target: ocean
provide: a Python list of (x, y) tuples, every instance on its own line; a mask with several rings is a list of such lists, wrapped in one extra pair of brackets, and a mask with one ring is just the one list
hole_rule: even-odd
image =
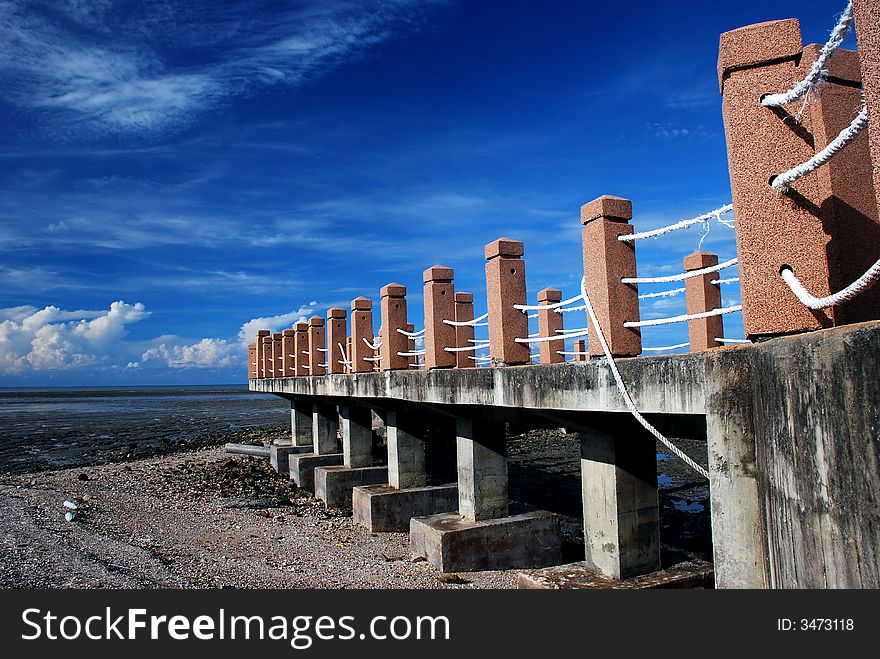
[(289, 402), (277, 396), (247, 392), (247, 385), (198, 385), (194, 386), (167, 386), (22, 389), (0, 388), (0, 473), (20, 473), (43, 469), (61, 468), (158, 454), (180, 449), (247, 439), (250, 431), (289, 426)]

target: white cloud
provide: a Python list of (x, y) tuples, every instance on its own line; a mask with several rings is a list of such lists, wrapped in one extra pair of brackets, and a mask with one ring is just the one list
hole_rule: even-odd
[(195, 343), (186, 345), (170, 345), (163, 343), (144, 352), (141, 358), (144, 363), (153, 360), (160, 360), (171, 368), (222, 368), (234, 365), (243, 361), (242, 351), (238, 343), (230, 343), (223, 339), (204, 338)]
[(240, 345), (244, 348), (254, 340), (257, 329), (268, 329), (274, 333), (301, 320), (305, 320), (320, 310), (328, 308), (328, 305), (319, 305), (316, 301), (312, 301), (297, 309), (286, 313), (274, 316), (254, 318), (243, 324), (239, 331), (238, 338)]

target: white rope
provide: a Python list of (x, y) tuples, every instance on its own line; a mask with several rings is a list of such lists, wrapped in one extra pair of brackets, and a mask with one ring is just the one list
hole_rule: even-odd
[(746, 339), (724, 338), (720, 338), (716, 337), (715, 341), (723, 344), (727, 343), (734, 344), (750, 344), (751, 342), (750, 340)]
[(375, 344), (371, 343), (364, 337), (362, 337), (363, 342), (367, 345), (370, 349), (375, 350), (379, 349), (382, 346), (381, 341), (375, 343)]
[(310, 355), (310, 352), (309, 351), (301, 351), (303, 355), (308, 355), (306, 356)]
[(575, 338), (587, 335), (589, 331), (585, 330), (553, 336), (548, 336), (533, 338), (514, 338), (515, 342), (520, 343), (537, 343), (551, 341), (563, 341), (570, 338)]
[(380, 361), (381, 357), (363, 357), (362, 359), (365, 361), (369, 362), (373, 362)]
[(686, 279), (721, 270), (737, 264), (738, 258), (734, 258), (717, 265), (711, 266), (696, 270), (688, 271), (674, 275), (654, 277), (640, 277), (622, 278), (621, 282), (626, 284), (657, 283), (662, 283), (685, 280)]
[(425, 330), (424, 328), (418, 331), (414, 332), (408, 332), (400, 328), (396, 328), (396, 331), (407, 337), (412, 338), (417, 338), (424, 334)]
[(488, 344), (477, 345), (460, 347), (444, 347), (444, 350), (448, 352), (459, 352), (472, 351), (489, 348)]
[(402, 352), (397, 352), (398, 357), (399, 356), (404, 356), (406, 357), (415, 356), (417, 357), (425, 354), (425, 350), (420, 350), (422, 351)]
[(733, 278), (719, 279), (711, 280), (710, 283), (716, 285), (732, 283), (737, 283), (740, 281), (739, 277), (731, 277)]
[(468, 359), (479, 362), (483, 362), (490, 361), (491, 357), (487, 356), (483, 357), (484, 356), (473, 357), (475, 356), (468, 356)]
[(827, 308), (850, 300), (858, 296), (874, 284), (880, 277), (880, 259), (878, 259), (864, 274), (851, 284), (837, 293), (821, 298), (816, 298), (806, 290), (791, 269), (785, 267), (780, 274), (783, 279), (802, 304), (811, 309), (817, 310)]
[(627, 390), (609, 349), (597, 317), (586, 293), (584, 281), (582, 279), (581, 290), (588, 314), (596, 330), (596, 333), (605, 354), (609, 366), (619, 391), (629, 411), (637, 421), (657, 439), (701, 475), (705, 478), (709, 478), (708, 472), (686, 455), (668, 439), (664, 436), (645, 419), (637, 409)]
[(457, 327), (466, 326), (488, 326), (488, 323), (480, 324), (480, 322), (488, 318), (489, 314), (487, 311), (486, 313), (478, 317), (468, 321), (454, 321), (443, 319), (443, 323), (453, 326)]
[(328, 363), (326, 362), (324, 363), (319, 363), (318, 366), (326, 368), (328, 365)]
[(770, 187), (779, 192), (785, 192), (790, 189), (790, 184), (812, 172), (825, 164), (853, 141), (867, 125), (868, 121), (867, 107), (863, 104), (861, 109), (849, 126), (845, 128), (823, 149), (807, 161), (785, 172), (774, 177)]
[(626, 242), (649, 238), (654, 238), (676, 230), (684, 229), (696, 224), (705, 223), (714, 217), (720, 221), (721, 216), (733, 210), (733, 204), (728, 204), (719, 208), (699, 216), (689, 219), (682, 220), (673, 224), (653, 230), (625, 235), (618, 236), (619, 241)]
[(643, 347), (642, 350), (644, 352), (659, 352), (678, 349), (689, 347), (689, 341), (684, 343), (674, 345), (657, 347)]
[(556, 309), (578, 301), (582, 298), (578, 295), (573, 297), (556, 303), (540, 305), (528, 305), (514, 304), (513, 307), (518, 310), (523, 311), (545, 310)]
[(565, 313), (578, 311), (582, 311), (586, 309), (585, 305), (577, 305), (579, 306), (556, 309), (555, 312), (560, 314)]
[(540, 357), (540, 353), (531, 353), (530, 356), (531, 359), (538, 358)]
[(826, 64), (844, 40), (853, 20), (852, 2), (848, 2), (847, 6), (833, 30), (828, 40), (821, 50), (817, 58), (813, 63), (810, 70), (804, 79), (798, 83), (787, 92), (768, 95), (761, 100), (762, 105), (769, 107), (778, 107), (789, 103), (806, 95), (819, 84), (825, 81), (828, 75)]
[(639, 299), (660, 298), (665, 297), (669, 297), (684, 293), (686, 289), (682, 287), (683, 288), (679, 288), (653, 293), (643, 294), (638, 296)]
[(588, 353), (587, 352), (573, 351), (556, 351), (556, 354), (567, 356), (578, 356), (587, 355)]
[[(296, 355), (294, 354), (289, 354), (288, 357), (292, 359), (295, 359), (296, 357)], [(307, 352), (306, 354), (308, 354)]]
[(337, 360), (337, 364), (338, 363), (348, 368), (352, 367), (352, 362), (351, 362), (347, 360)]
[(490, 341), (487, 339), (467, 339), (468, 342), (473, 343), (484, 344), (488, 344)]
[(527, 318), (530, 319), (534, 319), (539, 317), (539, 314), (537, 313), (533, 313), (535, 314), (527, 314)]
[(320, 352), (324, 352), (324, 353), (328, 352), (328, 350), (327, 348), (317, 347), (317, 350)]
[(585, 327), (581, 328), (577, 328), (561, 329), (556, 330), (556, 333), (562, 335), (561, 338), (566, 338), (570, 334), (578, 333), (587, 331), (589, 327)]
[(628, 321), (623, 324), (625, 328), (651, 326), (669, 324), (709, 317), (738, 312), (742, 310), (742, 304), (729, 307), (719, 308), (704, 312), (692, 314), (685, 314), (677, 316), (650, 320), (638, 321)]

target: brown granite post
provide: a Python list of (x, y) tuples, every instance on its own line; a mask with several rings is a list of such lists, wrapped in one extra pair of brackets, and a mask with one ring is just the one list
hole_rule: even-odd
[(868, 136), (873, 175), (873, 183), (875, 194), (880, 205), (880, 5), (874, 0), (853, 0), (853, 7), (860, 59), (861, 75), (864, 87), (864, 94), (869, 116)]
[(358, 297), (352, 300), (351, 307), (352, 311), (351, 318), (351, 340), (349, 353), (352, 364), (352, 371), (358, 373), (373, 372), (373, 362), (370, 358), (374, 357), (374, 351), (367, 343), (372, 344), (374, 339), (372, 313), (372, 301), (365, 297)]
[(273, 358), (273, 342), (271, 334), (261, 337), (262, 349), (262, 365), (264, 376), (262, 377), (269, 378), (274, 377)]
[(255, 342), (247, 345), (247, 356), (248, 380), (257, 378), (256, 346)]
[(282, 330), (282, 373), (284, 377), (294, 377), (296, 374), (295, 336), (295, 331), (291, 328)]
[(309, 350), (308, 323), (304, 321), (300, 321), (294, 324), (295, 336), (295, 348), (294, 352), (295, 356), (296, 372), (296, 376), (304, 376), (309, 375)]
[(308, 322), (308, 334), (309, 342), (308, 355), (310, 367), (309, 374), (315, 376), (322, 376), (326, 374), (326, 367), (321, 365), (327, 361), (327, 354), (321, 350), (325, 348), (325, 319), (321, 316), (312, 316)]
[[(414, 353), (416, 350), (416, 342), (414, 337), (406, 337), (407, 352)], [(418, 356), (407, 357), (408, 363), (410, 368), (414, 366), (419, 369), (420, 363)], [(412, 323), (408, 323), (403, 328), (405, 332), (412, 333), (416, 330)]]
[[(473, 294), (465, 292), (458, 292), (454, 293), (455, 322), (468, 322), (474, 320)], [(455, 347), (466, 347), (474, 345), (472, 341), (475, 335), (475, 329), (473, 325), (455, 327)], [(476, 353), (472, 351), (455, 352), (456, 360), (456, 367), (461, 368), (475, 367), (476, 362), (471, 359)]]
[(531, 363), (530, 349), (528, 344), (515, 342), (515, 338), (528, 338), (528, 315), (514, 308), (513, 304), (526, 304), (525, 264), (522, 258), (524, 251), (524, 243), (503, 237), (485, 246), (487, 295), (490, 350), (493, 365), (519, 365)]
[(284, 376), (283, 344), (283, 335), (280, 331), (272, 334), (273, 365), (274, 371), (273, 376), (277, 378), (285, 377)]
[(352, 361), (352, 350), (351, 346), (352, 344), (351, 335), (346, 337), (345, 350), (346, 348), (346, 358), (348, 361), (347, 370), (348, 374), (353, 372)]
[(333, 307), (328, 310), (327, 315), (327, 353), (328, 372), (332, 374), (338, 374), (345, 373), (346, 369), (344, 364), (339, 362), (346, 358), (344, 353), (346, 342), (346, 321), (347, 313), (345, 309), (337, 307)]
[(441, 265), (435, 265), (423, 272), (424, 288), (425, 355), (424, 362), (426, 369), (455, 367), (456, 363), (456, 356), (454, 352), (448, 352), (443, 348), (456, 346), (456, 328), (442, 321), (455, 319), (455, 308), (453, 278), (454, 274), (452, 269)]
[[(538, 309), (538, 333), (540, 337), (557, 335), (563, 328), (563, 316), (555, 309)], [(560, 363), (565, 361), (565, 356), (559, 353), (564, 350), (564, 340), (555, 341), (547, 341), (538, 343), (539, 355), (539, 364), (545, 364)], [(538, 292), (537, 296), (539, 305), (551, 305), (562, 301), (562, 294), (559, 289), (547, 288)]]
[(256, 345), (257, 378), (264, 378), (268, 377), (265, 366), (264, 342), (263, 339), (271, 334), (268, 329), (262, 329), (256, 331), (255, 347)]
[[(373, 359), (372, 363), (374, 372), (380, 372), (380, 366), (382, 346), (381, 345), (381, 338), (377, 342), (373, 344), (377, 347), (373, 347)], [(380, 325), (378, 334), (376, 335), (380, 338), (382, 334), (382, 325)]]
[(574, 340), (574, 352), (577, 353), (574, 357), (574, 361), (580, 361), (582, 362), (587, 360), (586, 347), (586, 340)]
[[(687, 314), (696, 314), (721, 308), (721, 290), (719, 284), (711, 284), (712, 280), (718, 278), (718, 273), (714, 272), (685, 279)], [(722, 315), (688, 320), (688, 329), (691, 352), (698, 352), (723, 345), (715, 339), (724, 337)], [(719, 263), (717, 255), (702, 251), (697, 251), (684, 257), (684, 270), (688, 272), (716, 265)]]
[(379, 364), (382, 371), (409, 369), (409, 358), (398, 354), (408, 352), (408, 338), (396, 330), (405, 330), (407, 323), (406, 287), (397, 283), (389, 283), (380, 290), (382, 322), (380, 329), (380, 360)]
[[(636, 276), (636, 253), (634, 243), (617, 240), (619, 236), (633, 234), (633, 227), (628, 223), (632, 218), (632, 201), (607, 194), (581, 206), (581, 221), (584, 226), (582, 234), (585, 288), (613, 357), (637, 356), (642, 350), (640, 329), (623, 327), (626, 321), (639, 321), (638, 288), (636, 284), (623, 284), (621, 279)], [(588, 351), (590, 358), (604, 354), (591, 320), (589, 324)]]
[(841, 306), (813, 312), (800, 303), (778, 274), (787, 265), (814, 296), (821, 297), (841, 289), (859, 277), (880, 255), (880, 232), (869, 157), (868, 138), (863, 134), (818, 170), (793, 183), (791, 190), (781, 195), (770, 186), (773, 177), (811, 158), (850, 124), (861, 104), (858, 54), (840, 49), (829, 62), (829, 80), (809, 99), (799, 120), (795, 117), (804, 101), (795, 101), (784, 109), (764, 107), (759, 101), (766, 94), (785, 91), (804, 77), (819, 51), (819, 46), (802, 47), (799, 21), (790, 19), (747, 26), (721, 35), (718, 65), (736, 227), (745, 332), (749, 338), (805, 331), (880, 317), (880, 286)]

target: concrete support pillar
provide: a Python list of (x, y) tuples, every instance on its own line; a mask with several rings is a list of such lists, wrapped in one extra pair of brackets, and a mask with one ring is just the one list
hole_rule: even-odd
[(327, 334), (327, 354), (328, 372), (332, 374), (340, 374), (345, 372), (345, 366), (343, 362), (347, 357), (345, 353), (346, 337), (346, 310), (338, 307), (328, 309), (326, 330)]
[(424, 343), (425, 347), (424, 364), (426, 369), (455, 367), (456, 363), (456, 356), (454, 352), (448, 352), (444, 348), (456, 346), (456, 328), (442, 321), (455, 319), (455, 308), (453, 278), (454, 274), (452, 269), (441, 265), (435, 265), (423, 272), (424, 290)]
[(335, 404), (316, 402), (313, 404), (312, 419), (312, 439), (314, 454), (319, 455), (339, 454), (338, 430), (339, 418)]
[[(621, 279), (636, 276), (636, 255), (634, 242), (617, 240), (619, 236), (633, 234), (633, 227), (628, 223), (632, 218), (632, 201), (623, 198), (605, 195), (590, 202), (581, 207), (582, 237), (585, 289), (598, 319), (612, 355), (622, 357), (639, 355), (642, 349), (640, 328), (625, 328), (623, 322), (639, 320), (638, 288), (636, 284), (623, 284)], [(589, 324), (588, 350), (590, 358), (605, 355), (591, 320)]]
[(294, 324), (295, 336), (295, 348), (294, 352), (295, 356), (296, 372), (296, 376), (302, 376), (309, 375), (309, 348), (308, 325), (305, 321), (301, 321)]
[(352, 300), (351, 307), (352, 312), (351, 319), (351, 338), (349, 354), (352, 365), (352, 373), (373, 372), (373, 361), (374, 351), (370, 346), (374, 342), (372, 308), (372, 301), (365, 297), (358, 297)]
[(396, 330), (404, 330), (407, 325), (407, 314), (406, 287), (396, 283), (389, 283), (380, 290), (382, 323), (380, 330), (380, 357), (379, 366), (382, 371), (393, 370), (405, 370), (409, 368), (409, 358), (397, 353), (404, 353), (408, 351), (408, 341), (406, 336)]
[(422, 487), (426, 485), (424, 426), (420, 420), (411, 415), (387, 412), (385, 416), (387, 449), (388, 449), (388, 484), (395, 489)]
[(476, 417), (459, 417), (457, 421), (457, 464), (459, 492), (459, 513), (464, 520), (472, 522), (508, 516), (508, 487), (505, 424)]
[[(552, 336), (558, 334), (563, 328), (563, 316), (554, 309), (538, 310), (538, 330), (539, 336)], [(538, 343), (539, 355), (539, 363), (544, 364), (560, 363), (565, 361), (565, 356), (559, 353), (564, 350), (564, 340)], [(562, 294), (559, 289), (547, 288), (538, 292), (538, 305), (551, 305), (562, 301)]]
[(262, 336), (262, 366), (265, 379), (274, 377), (273, 358), (273, 343), (271, 335)]
[(342, 421), (342, 435), (344, 467), (349, 468), (367, 467), (372, 465), (372, 420), (371, 413), (368, 408), (351, 405), (343, 405), (340, 409)]
[(295, 331), (290, 328), (282, 330), (282, 373), (283, 377), (294, 377), (296, 374), (295, 335)]
[(574, 352), (576, 353), (574, 356), (574, 361), (578, 361), (582, 362), (587, 361), (587, 349), (585, 340), (574, 340)]
[(858, 43), (862, 79), (864, 87), (864, 94), (869, 116), (868, 131), (869, 147), (872, 164), (874, 192), (880, 205), (880, 5), (874, 0), (853, 0), (853, 6)]
[(273, 377), (280, 378), (284, 376), (283, 343), (283, 334), (279, 332), (272, 334), (273, 373)]
[[(455, 322), (468, 322), (473, 320), (474, 316), (473, 294), (465, 292), (458, 292), (454, 293)], [(472, 342), (476, 331), (472, 325), (455, 327), (455, 347), (462, 347), (474, 346)], [(457, 368), (475, 367), (476, 362), (470, 358), (477, 354), (473, 351), (464, 351), (455, 353)]]
[(519, 365), (532, 363), (528, 344), (515, 342), (515, 338), (528, 338), (528, 320), (527, 315), (514, 308), (513, 304), (526, 304), (525, 264), (521, 257), (524, 253), (524, 246), (522, 242), (506, 238), (501, 238), (485, 246), (487, 295), (490, 349), (493, 364)]
[[(717, 272), (714, 272), (685, 279), (687, 314), (696, 314), (713, 310), (721, 307), (721, 290), (719, 285), (711, 282), (719, 276)], [(715, 339), (724, 337), (722, 316), (712, 316), (688, 321), (688, 330), (691, 352), (697, 352), (724, 345)], [(684, 270), (688, 272), (716, 265), (719, 263), (717, 255), (701, 251), (697, 251), (684, 257)]]
[(291, 401), (291, 433), (293, 446), (312, 446), (312, 403), (303, 399), (295, 399)]
[(327, 363), (326, 345), (325, 336), (325, 321), (323, 317), (319, 316), (313, 316), (308, 320), (309, 355), (308, 355), (310, 367), (309, 374), (315, 376), (322, 376), (326, 374), (326, 368), (323, 364)]
[(829, 62), (829, 80), (808, 101), (798, 120), (802, 99), (785, 108), (762, 107), (760, 100), (766, 94), (786, 91), (803, 78), (819, 52), (819, 46), (802, 47), (799, 21), (790, 19), (748, 26), (721, 35), (718, 68), (736, 227), (745, 332), (749, 338), (805, 331), (880, 317), (880, 287), (876, 287), (851, 301), (827, 310), (811, 311), (799, 302), (778, 274), (785, 267), (789, 267), (811, 293), (819, 298), (843, 288), (860, 276), (875, 261), (880, 250), (880, 226), (877, 222), (877, 202), (874, 194), (867, 135), (863, 134), (820, 169), (793, 183), (789, 191), (782, 195), (771, 187), (772, 178), (807, 160), (833, 140), (853, 119), (861, 104), (858, 54), (840, 49)]
[(618, 419), (621, 415), (601, 420), (588, 430), (581, 430), (581, 464), (586, 560), (594, 565), (602, 575), (618, 579), (660, 570), (659, 511), (655, 444), (653, 438), (629, 420)]
[(264, 378), (268, 377), (266, 372), (264, 348), (264, 339), (270, 335), (270, 331), (267, 329), (262, 329), (256, 331), (255, 347), (256, 345), (257, 378)]
[(257, 375), (256, 346), (255, 342), (248, 345), (247, 352), (248, 380), (257, 378)]

